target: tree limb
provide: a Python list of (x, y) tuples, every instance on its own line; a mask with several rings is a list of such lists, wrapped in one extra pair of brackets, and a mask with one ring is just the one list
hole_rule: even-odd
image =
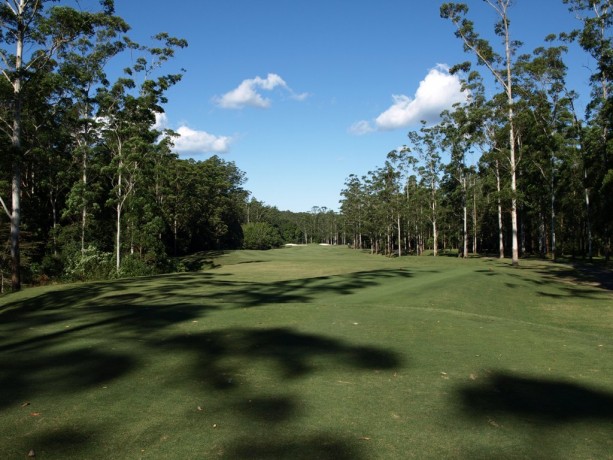
[(6, 205), (2, 197), (0, 197), (0, 202), (3, 208), (9, 219), (11, 219), (11, 214)]

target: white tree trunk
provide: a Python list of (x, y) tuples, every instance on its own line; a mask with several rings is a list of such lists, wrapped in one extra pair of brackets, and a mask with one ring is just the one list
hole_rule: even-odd
[(401, 223), (400, 214), (398, 214), (397, 219), (397, 224), (398, 244), (398, 256), (401, 257), (402, 255), (402, 240), (401, 227)]
[[(118, 201), (116, 207), (116, 243), (115, 241), (116, 249), (116, 270), (118, 273), (120, 269), (121, 251), (121, 219), (123, 203), (122, 198), (122, 176), (121, 171), (118, 178)], [(120, 167), (121, 169), (121, 162)]]
[[(21, 164), (22, 108), (22, 83), (21, 74), (23, 62), (23, 51), (26, 25), (19, 27), (15, 45), (16, 46), (15, 57), (15, 76), (12, 82), (13, 90), (13, 122), (11, 143), (13, 158), (11, 189), (12, 209), (10, 222), (11, 260), (12, 272), (11, 283), (13, 292), (21, 290), (20, 257), (20, 232), (21, 210)], [(26, 5), (26, 0), (20, 0), (16, 11), (19, 23), (23, 21), (23, 16)]]
[(502, 211), (501, 194), (501, 188), (500, 175), (499, 164), (498, 160), (495, 160), (495, 169), (497, 188), (497, 201), (498, 217), (499, 239), (499, 258), (502, 259), (504, 258), (504, 248), (503, 225)]
[(463, 208), (463, 256), (464, 258), (468, 258), (468, 236), (467, 227), (468, 229), (467, 220), (467, 206), (465, 201)]
[(477, 254), (477, 220), (477, 216), (476, 193), (476, 180), (473, 186), (473, 250), (473, 254)]

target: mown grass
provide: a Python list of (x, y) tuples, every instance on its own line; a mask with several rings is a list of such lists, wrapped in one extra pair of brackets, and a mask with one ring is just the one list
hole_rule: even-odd
[(32, 289), (0, 299), (0, 458), (24, 458), (32, 448), (38, 458), (259, 458), (263, 459), (526, 458), (613, 458), (613, 293), (594, 284), (575, 282), (572, 266), (525, 260), (519, 269), (499, 260), (416, 257), (389, 259), (343, 248), (310, 246), (262, 252), (242, 251), (212, 254), (190, 260), (191, 267), (205, 267), (202, 271), (165, 276)]

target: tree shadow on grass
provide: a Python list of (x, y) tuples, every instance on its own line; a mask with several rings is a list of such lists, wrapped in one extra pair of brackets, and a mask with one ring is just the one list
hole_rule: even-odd
[(17, 356), (7, 354), (0, 357), (0, 410), (9, 406), (27, 402), (42, 393), (62, 395), (75, 393), (91, 387), (100, 385), (125, 375), (138, 364), (136, 356), (107, 351), (82, 348), (72, 350), (45, 350), (34, 353), (21, 353)]
[[(232, 458), (275, 459), (285, 458), (312, 459), (367, 459), (361, 440), (347, 438), (342, 435), (342, 427), (334, 427), (335, 433), (318, 432), (311, 434), (300, 432), (289, 438), (284, 424), (298, 421), (303, 417), (308, 417), (308, 407), (301, 394), (290, 394), (283, 382), (297, 381), (322, 372), (356, 373), (368, 370), (397, 370), (405, 366), (403, 358), (397, 353), (376, 347), (353, 344), (337, 338), (303, 332), (290, 328), (225, 328), (214, 331), (171, 338), (159, 344), (161, 350), (168, 350), (174, 355), (187, 353), (181, 370), (175, 370), (175, 380), (170, 385), (191, 385), (195, 391), (213, 395), (215, 400), (207, 410), (217, 416), (224, 414), (239, 420), (245, 431), (258, 431), (258, 437), (237, 437), (223, 450)], [(274, 376), (270, 387), (263, 387), (248, 376), (256, 369), (266, 369), (265, 374)], [(284, 393), (271, 395), (271, 391)]]
[(217, 389), (232, 389), (239, 383), (230, 376), (239, 374), (240, 370), (230, 364), (237, 358), (244, 363), (265, 362), (274, 366), (282, 379), (295, 379), (316, 372), (319, 364), (315, 364), (316, 359), (323, 359), (323, 363), (335, 368), (370, 369), (396, 369), (402, 365), (402, 360), (397, 354), (374, 347), (349, 344), (338, 339), (314, 334), (303, 333), (289, 328), (252, 329), (246, 328), (225, 328), (220, 330), (189, 335), (182, 335), (170, 338), (159, 344), (162, 348), (191, 353), (193, 361), (187, 368), (189, 373), (199, 382), (203, 382)]
[[(543, 288), (550, 286), (556, 287), (558, 292), (553, 293), (540, 290), (538, 294), (545, 297), (562, 298), (570, 297), (609, 301), (598, 288), (602, 288), (604, 290), (611, 289), (603, 277), (598, 281), (594, 278), (585, 277), (581, 276), (577, 270), (559, 265), (546, 263), (549, 265), (529, 266), (521, 266), (512, 272), (504, 272), (504, 275), (515, 279), (524, 283), (528, 283)], [(494, 270), (489, 270), (479, 269), (474, 272), (490, 276), (494, 276), (501, 273)], [(520, 285), (513, 283), (506, 283), (506, 286), (512, 288), (520, 287)], [(527, 273), (536, 273), (539, 277), (528, 276)]]
[[(128, 378), (136, 371), (145, 371), (153, 355), (157, 363), (167, 361), (181, 370), (163, 380), (173, 380), (173, 386), (189, 387), (195, 384), (220, 400), (219, 411), (239, 420), (248, 428), (265, 423), (270, 432), (257, 440), (237, 436), (227, 449), (237, 457), (251, 451), (250, 458), (362, 458), (360, 440), (347, 440), (340, 434), (314, 429), (290, 439), (280, 427), (286, 422), (296, 421), (308, 416), (308, 408), (301, 401), (301, 395), (286, 394), (283, 381), (294, 381), (321, 372), (340, 371), (359, 372), (371, 369), (396, 369), (405, 365), (399, 355), (386, 349), (350, 343), (336, 337), (303, 332), (287, 327), (267, 328), (230, 327), (194, 333), (173, 326), (216, 312), (223, 315), (223, 310), (294, 302), (307, 303), (323, 296), (352, 294), (391, 278), (412, 276), (408, 270), (383, 270), (339, 276), (330, 276), (271, 283), (230, 282), (223, 274), (195, 273), (88, 284), (46, 290), (24, 301), (7, 299), (0, 311), (0, 407), (10, 420), (9, 408), (51, 397), (78, 408), (75, 395), (91, 395), (90, 389), (115, 380)], [(57, 434), (73, 457), (92, 456), (92, 447), (85, 440), (97, 438), (103, 442), (110, 432), (102, 428), (83, 434), (67, 430)], [(269, 387), (255, 386), (250, 376), (242, 373), (256, 365), (262, 365), (277, 377)], [(21, 435), (34, 448), (52, 444), (52, 437), (41, 431)], [(64, 423), (73, 423), (68, 410)], [(156, 385), (151, 391), (161, 391)]]
[(230, 458), (262, 460), (290, 459), (297, 460), (359, 460), (368, 458), (355, 440), (324, 434), (316, 435), (311, 437), (298, 434), (294, 438), (288, 438), (280, 437), (273, 441), (263, 441), (258, 438), (242, 438), (237, 440), (228, 453)]
[[(592, 422), (591, 429), (593, 434), (598, 426), (597, 439), (610, 429), (606, 427), (613, 423), (613, 394), (602, 390), (560, 380), (520, 376), (507, 372), (498, 372), (489, 375), (484, 382), (466, 385), (458, 388), (456, 395), (460, 402), (461, 410), (464, 416), (478, 424), (488, 424), (498, 428), (513, 424), (507, 428), (515, 433), (523, 431), (521, 438), (523, 445), (517, 445), (514, 458), (564, 458), (557, 436), (558, 429), (565, 425)], [(492, 457), (497, 447), (492, 445), (487, 452), (471, 452), (470, 457)], [(587, 442), (587, 449), (595, 448)], [(591, 451), (585, 455), (594, 456)]]
[(548, 262), (534, 267), (523, 267), (521, 269), (532, 270), (541, 275), (543, 279), (542, 283), (547, 284), (553, 281), (564, 283), (568, 285), (565, 290), (571, 295), (588, 296), (597, 288), (610, 291), (613, 290), (613, 271), (605, 267), (593, 264), (586, 263), (567, 265)]
[(531, 378), (518, 376), (508, 373), (498, 373), (489, 376), (488, 380), (482, 384), (460, 388), (459, 397), (467, 414), (473, 416), (498, 413), (527, 418), (538, 424), (558, 424), (572, 422), (584, 419), (599, 419), (613, 422), (613, 394), (567, 382), (555, 380)]
[(218, 251), (207, 251), (196, 253), (186, 257), (181, 258), (181, 262), (185, 268), (189, 272), (195, 272), (207, 269), (216, 268), (221, 266), (214, 262), (216, 258), (220, 257), (226, 253), (220, 250)]
[(79, 457), (79, 452), (83, 449), (98, 441), (100, 432), (99, 427), (85, 426), (82, 425), (78, 427), (63, 425), (44, 429), (29, 437), (20, 439), (12, 446), (12, 450), (6, 458), (26, 458), (30, 457), (29, 453), (33, 451), (33, 458), (72, 458)]

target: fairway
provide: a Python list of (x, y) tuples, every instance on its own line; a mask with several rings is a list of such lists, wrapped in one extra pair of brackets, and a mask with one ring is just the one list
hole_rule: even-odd
[(191, 258), (189, 265), (200, 270), (177, 274), (94, 283), (34, 288), (0, 298), (0, 459), (26, 458), (33, 449), (37, 459), (142, 458), (354, 459), (467, 458), (613, 459), (613, 292), (594, 283), (578, 282), (573, 268), (543, 261), (523, 261), (518, 269), (506, 262), (488, 258), (422, 257), (387, 258), (341, 247), (298, 246), (268, 251), (228, 251)]

